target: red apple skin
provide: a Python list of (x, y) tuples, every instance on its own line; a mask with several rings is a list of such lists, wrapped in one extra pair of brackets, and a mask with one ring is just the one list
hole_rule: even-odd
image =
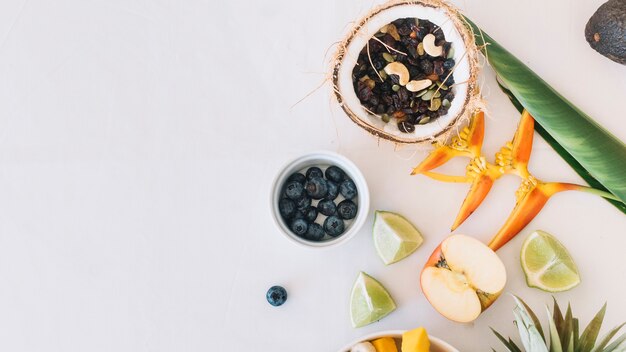
[(442, 257), (443, 255), (441, 246), (443, 242), (441, 242), (434, 250), (433, 252), (427, 261), (424, 266), (424, 268), (436, 266), (436, 265)]

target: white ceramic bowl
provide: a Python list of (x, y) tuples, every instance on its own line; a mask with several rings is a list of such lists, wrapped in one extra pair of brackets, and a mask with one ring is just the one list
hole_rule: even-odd
[[(369, 195), (369, 191), (364, 177), (355, 164), (345, 157), (336, 153), (328, 151), (318, 151), (303, 155), (286, 164), (278, 174), (273, 182), (270, 199), (271, 202), (270, 207), (273, 219), (279, 231), (289, 240), (293, 243), (306, 247), (313, 248), (324, 248), (333, 247), (346, 242), (353, 237), (362, 227), (368, 215), (370, 202)], [(292, 174), (296, 172), (303, 172), (307, 167), (317, 166), (325, 170), (325, 167), (333, 165), (338, 166), (354, 181), (357, 188), (358, 196), (354, 199), (358, 207), (356, 218), (346, 221), (346, 228), (343, 234), (338, 237), (318, 242), (310, 241), (293, 234), (279, 213), (279, 209), (278, 205), (286, 179)], [(324, 217), (320, 213), (319, 217)]]
[[(349, 352), (351, 347), (360, 342), (374, 340), (378, 338), (385, 337), (391, 337), (399, 339), (405, 331), (399, 330), (393, 330), (389, 331), (386, 331), (374, 333), (362, 337), (341, 348), (338, 352)], [(447, 343), (438, 338), (429, 335), (429, 339), (431, 343), (430, 352), (459, 352), (459, 350), (453, 347)]]

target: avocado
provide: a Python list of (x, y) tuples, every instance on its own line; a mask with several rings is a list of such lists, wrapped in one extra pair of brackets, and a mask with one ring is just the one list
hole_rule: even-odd
[(589, 20), (585, 29), (585, 36), (587, 41), (592, 48), (604, 56), (612, 60), (621, 64), (626, 65), (626, 0), (609, 0), (598, 8)]

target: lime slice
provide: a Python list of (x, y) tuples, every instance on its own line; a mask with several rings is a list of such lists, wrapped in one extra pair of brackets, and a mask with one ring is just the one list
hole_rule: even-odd
[(543, 231), (538, 230), (530, 234), (523, 244), (521, 252), (521, 263), (529, 287), (533, 287), (550, 292), (559, 292), (568, 290), (576, 286), (580, 283), (580, 279), (577, 267), (566, 248), (553, 236)]
[(361, 272), (358, 277), (352, 289), (350, 305), (350, 309), (352, 324), (355, 328), (364, 326), (379, 320), (395, 310), (396, 306), (392, 298), (383, 286), (376, 280), (365, 273)]
[(375, 247), (380, 257), (386, 265), (392, 264), (405, 258), (418, 248), (423, 242), (423, 238), (419, 231), (406, 219), (402, 216), (392, 212), (380, 211), (376, 211), (373, 229), (373, 234)]

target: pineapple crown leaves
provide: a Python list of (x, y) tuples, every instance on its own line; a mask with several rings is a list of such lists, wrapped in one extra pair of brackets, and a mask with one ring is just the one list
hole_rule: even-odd
[(514, 310), (515, 324), (518, 328), (523, 350), (514, 343), (511, 338), (507, 339), (492, 328), (493, 332), (506, 348), (508, 352), (626, 352), (626, 333), (614, 338), (626, 323), (621, 324), (612, 329), (598, 340), (599, 335), (606, 310), (606, 303), (600, 310), (580, 335), (578, 319), (573, 317), (572, 309), (569, 303), (564, 316), (555, 298), (552, 314), (546, 306), (549, 319), (548, 329), (545, 336), (542, 327), (536, 315), (520, 297), (513, 296), (516, 303)]

